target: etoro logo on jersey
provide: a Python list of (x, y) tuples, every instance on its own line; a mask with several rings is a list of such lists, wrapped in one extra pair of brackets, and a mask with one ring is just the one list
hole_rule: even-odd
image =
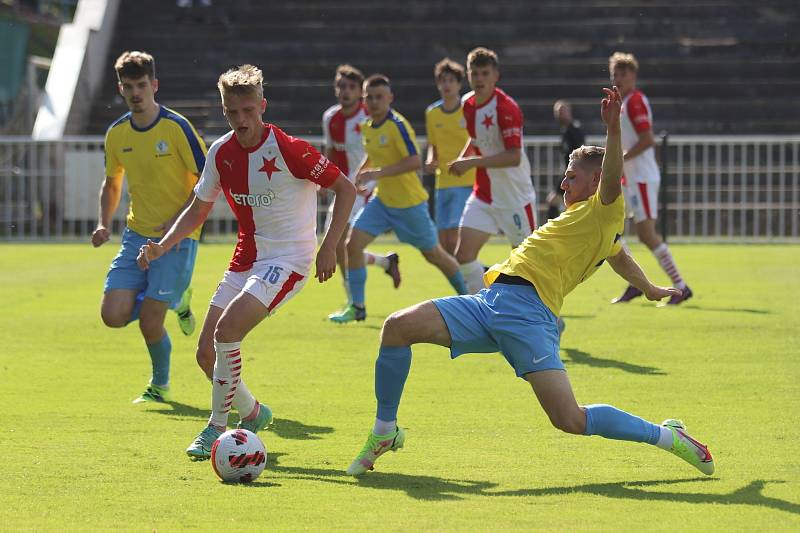
[(270, 189), (264, 194), (247, 194), (231, 193), (231, 197), (237, 205), (240, 205), (248, 207), (269, 207), (276, 197), (274, 192)]

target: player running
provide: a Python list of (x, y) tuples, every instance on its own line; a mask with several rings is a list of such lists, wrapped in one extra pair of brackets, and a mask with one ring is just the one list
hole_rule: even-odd
[(619, 241), (624, 226), (625, 208), (621, 188), (623, 162), (620, 141), (620, 92), (606, 89), (601, 108), (602, 119), (607, 126), (606, 149), (586, 145), (574, 151), (562, 182), (567, 210), (535, 231), (501, 264), (495, 265), (484, 275), (488, 287), (473, 295), (434, 299), (392, 314), (383, 324), (380, 349), (375, 368), (376, 421), (366, 444), (347, 470), (349, 474), (358, 476), (373, 468), (375, 461), (386, 452), (403, 448), (406, 432), (397, 426), (397, 411), (411, 363), (411, 344), (430, 343), (449, 347), (453, 358), (465, 353), (501, 352), (518, 376), (529, 382), (540, 404), (555, 427), (569, 433), (648, 443), (673, 453), (708, 475), (714, 472), (713, 459), (707, 447), (689, 437), (681, 421), (669, 420), (657, 425), (606, 404), (578, 406), (559, 354), (559, 339), (556, 322), (564, 297), (599, 268), (607, 260), (614, 270), (652, 300), (680, 294), (679, 289), (654, 286)]
[(106, 177), (100, 190), (98, 224), (91, 237), (92, 245), (97, 248), (110, 239), (112, 217), (120, 202), (123, 177), (127, 178), (130, 206), (119, 252), (112, 262), (106, 278), (101, 307), (101, 318), (108, 327), (120, 328), (137, 319), (151, 359), (152, 377), (144, 392), (132, 402), (164, 402), (170, 399), (169, 381), (171, 342), (164, 325), (167, 309), (177, 312), (179, 327), (186, 336), (195, 330), (195, 319), (190, 308), (191, 292), (190, 283), (195, 262), (200, 228), (190, 233), (153, 269), (144, 273), (136, 266), (136, 257), (140, 247), (147, 239), (161, 236), (192, 198), (192, 189), (205, 162), (206, 146), (187, 119), (156, 102), (154, 97), (159, 87), (152, 55), (137, 51), (126, 51), (115, 62), (119, 91), (130, 110), (108, 128), (105, 140)]
[(435, 173), (436, 182), (435, 191), (435, 217), (439, 239), (445, 251), (454, 255), (458, 241), (458, 228), (465, 204), (471, 193), (475, 178), (475, 170), (469, 170), (461, 176), (452, 175), (449, 170), (449, 163), (458, 158), (464, 146), (469, 140), (462, 108), (460, 91), (465, 75), (464, 67), (449, 58), (445, 58), (435, 65), (434, 74), (435, 80), (441, 99), (429, 106), (425, 114), (428, 147), (425, 168), (426, 173)]
[[(361, 129), (368, 116), (362, 97), (364, 76), (359, 69), (344, 63), (337, 68), (334, 83), (335, 93), (338, 103), (327, 109), (323, 114), (322, 127), (325, 146), (324, 153), (354, 184), (357, 171), (364, 158)], [(337, 258), (347, 298), (346, 308), (351, 302), (346, 274), (348, 269), (347, 261), (346, 240), (352, 223), (358, 213), (372, 194), (376, 182), (371, 182), (357, 196), (346, 227), (336, 249)], [(401, 280), (398, 254), (393, 252), (386, 255), (382, 255), (364, 250), (364, 264), (379, 266), (391, 277), (395, 288), (399, 287)], [(333, 207), (331, 203), (327, 219), (329, 221)]]
[(247, 333), (300, 291), (307, 280), (316, 245), (316, 185), (328, 188), (336, 194), (332, 220), (316, 256), (316, 277), (321, 283), (331, 278), (336, 266), (335, 249), (343, 231), (355, 197), (355, 189), (337, 167), (305, 141), (288, 135), (277, 127), (261, 120), (267, 104), (263, 96), (263, 76), (261, 70), (251, 65), (244, 65), (221, 74), (218, 83), (224, 113), (232, 130), (212, 145), (200, 180), (195, 189), (195, 199), (158, 243), (149, 241), (139, 250), (138, 263), (144, 269), (158, 265), (159, 259), (205, 220), (220, 194), (224, 194), (239, 224), (239, 236), (232, 260), (211, 300), (199, 341), (197, 353), (198, 363), (212, 382), (212, 412), (208, 423), (186, 451), (193, 460), (209, 459), (213, 442), (226, 428), (231, 406), (235, 407), (241, 416), (237, 427), (257, 432), (268, 426), (274, 418), (269, 407), (256, 401), (241, 379), (243, 359), (239, 348)]
[[(636, 86), (638, 71), (638, 62), (632, 54), (616, 52), (609, 59), (609, 70), (612, 82), (618, 86), (623, 98), (621, 123), (624, 169), (623, 192), (625, 196), (628, 217), (632, 217), (639, 240), (649, 248), (671, 280), (674, 286), (681, 289), (681, 293), (674, 295), (667, 301), (667, 305), (676, 305), (692, 297), (693, 293), (683, 280), (668, 247), (656, 230), (656, 221), (658, 213), (658, 194), (661, 177), (655, 154), (655, 141), (652, 130), (653, 118), (648, 99)], [(642, 296), (642, 291), (630, 284), (619, 298), (614, 299), (611, 303), (623, 303)]]
[(420, 157), (414, 131), (404, 117), (390, 107), (394, 98), (388, 77), (376, 73), (365, 80), (366, 103), (370, 117), (361, 131), (366, 155), (358, 173), (357, 186), (362, 187), (374, 180), (378, 183), (375, 194), (356, 217), (347, 244), (349, 269), (348, 274), (352, 304), (340, 313), (331, 315), (330, 320), (339, 323), (364, 320), (366, 316), (365, 289), (367, 274), (364, 264), (364, 249), (377, 236), (392, 228), (400, 241), (408, 243), (419, 249), (428, 261), (438, 267), (459, 294), (465, 293), (466, 289), (456, 260), (441, 247), (428, 211), (427, 201), (428, 195), (420, 182), (417, 171), (420, 167)]
[[(531, 182), (529, 161), (522, 145), (523, 117), (520, 108), (512, 98), (496, 86), (500, 74), (497, 53), (479, 46), (467, 55), (467, 75), (473, 91), (463, 96), (463, 111), (470, 139), (463, 149), (461, 157), (450, 163), (450, 172), (460, 176), (475, 167), (476, 177), (473, 193), (467, 201), (460, 223), (459, 240), (456, 256), (470, 293), (475, 293), (482, 288), (483, 265), (478, 259), (479, 252), (490, 236), (503, 232), (513, 248), (519, 245), (536, 227), (536, 195)], [(466, 155), (473, 149), (476, 155)]]

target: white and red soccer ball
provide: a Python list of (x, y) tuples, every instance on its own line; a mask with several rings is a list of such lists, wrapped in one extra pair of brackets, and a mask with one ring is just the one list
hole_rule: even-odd
[(266, 466), (267, 452), (265, 446), (256, 434), (244, 429), (235, 429), (224, 432), (214, 443), (211, 452), (211, 462), (215, 472), (220, 479), (225, 482), (237, 482), (246, 483), (255, 480), (262, 472)]

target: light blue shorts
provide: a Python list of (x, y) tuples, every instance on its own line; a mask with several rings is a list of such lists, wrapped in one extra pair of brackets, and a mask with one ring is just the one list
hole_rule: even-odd
[(530, 372), (565, 368), (559, 356), (559, 337), (557, 318), (541, 300), (533, 286), (496, 283), (474, 295), (446, 297), (432, 300), (442, 315), (451, 335), (451, 357), (455, 358), (466, 353), (502, 353), (519, 378)]
[(150, 268), (144, 271), (140, 270), (136, 262), (140, 247), (146, 243), (147, 238), (126, 227), (122, 236), (122, 244), (119, 252), (112, 262), (105, 281), (104, 292), (114, 289), (128, 289), (144, 292), (143, 296), (158, 301), (168, 302), (172, 309), (179, 302), (183, 293), (190, 284), (196, 257), (198, 241), (188, 238), (184, 239), (168, 253), (151, 263)]
[(397, 237), (400, 241), (410, 244), (420, 250), (425, 251), (433, 249), (438, 243), (437, 233), (429, 214), (427, 201), (408, 208), (391, 208), (384, 205), (377, 196), (369, 200), (356, 217), (352, 227), (374, 236), (378, 236), (390, 229), (394, 230)]
[(447, 187), (449, 188), (436, 189), (436, 200), (435, 216), (437, 229), (441, 230), (458, 228), (461, 217), (467, 200), (473, 191), (472, 187)]

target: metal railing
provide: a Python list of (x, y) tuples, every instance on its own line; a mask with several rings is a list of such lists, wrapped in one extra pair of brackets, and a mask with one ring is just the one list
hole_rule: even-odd
[[(800, 213), (800, 136), (671, 136), (663, 154), (669, 163), (662, 185), (662, 216), (669, 237), (677, 239), (710, 239), (728, 241), (800, 241), (798, 224)], [(55, 141), (35, 141), (27, 137), (0, 137), (0, 241), (87, 239), (96, 225), (99, 189), (103, 180), (103, 137), (68, 137)], [(538, 194), (540, 216), (545, 211), (544, 201), (553, 183), (563, 174), (563, 161), (557, 137), (526, 137), (525, 142), (532, 168), (532, 180)], [(219, 201), (204, 228), (204, 235), (228, 235), (236, 231), (236, 224), (225, 201)], [(126, 193), (115, 216), (115, 234), (121, 230), (127, 210)], [(324, 219), (327, 197), (320, 194), (319, 227)], [(600, 143), (603, 139), (590, 137), (589, 142)], [(307, 138), (317, 146), (322, 139)]]

